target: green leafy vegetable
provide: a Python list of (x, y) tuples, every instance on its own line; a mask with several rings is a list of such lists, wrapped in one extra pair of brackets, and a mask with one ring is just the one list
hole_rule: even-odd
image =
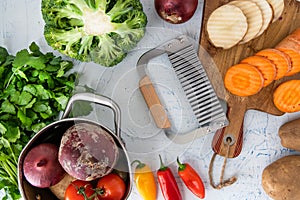
[(64, 54), (76, 59), (87, 62), (92, 61), (100, 64), (104, 66), (114, 66), (123, 60), (129, 50), (135, 47), (144, 35), (147, 22), (147, 17), (143, 11), (143, 7), (139, 0), (42, 0), (42, 12), (43, 18), (46, 24), (44, 30), (44, 35), (46, 40), (50, 46)]
[(19, 51), (15, 56), (9, 55), (8, 51), (4, 48), (0, 46), (0, 189), (6, 193), (4, 199), (20, 199), (20, 194), (18, 189), (17, 176), (17, 161), (22, 149), (33, 135), (46, 125), (56, 120), (60, 111), (64, 110), (68, 100), (74, 88), (76, 79), (78, 74), (74, 73), (67, 75), (65, 74), (73, 67), (73, 63), (56, 56), (52, 53), (43, 54), (34, 42), (29, 46), (30, 52), (26, 49)]

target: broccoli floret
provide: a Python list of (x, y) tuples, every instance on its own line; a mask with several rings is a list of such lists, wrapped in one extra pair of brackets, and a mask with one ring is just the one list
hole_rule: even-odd
[(42, 0), (42, 14), (45, 22), (44, 35), (47, 42), (52, 48), (70, 57), (86, 62), (94, 62), (108, 67), (116, 65), (124, 59), (129, 51), (135, 47), (137, 43), (141, 40), (145, 33), (145, 28), (147, 24), (147, 18), (143, 10), (142, 3), (138, 0)]

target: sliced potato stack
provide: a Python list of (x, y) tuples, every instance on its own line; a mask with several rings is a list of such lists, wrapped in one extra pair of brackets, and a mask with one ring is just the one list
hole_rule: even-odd
[(229, 5), (233, 5), (241, 9), (243, 13), (246, 17), (247, 19), (248, 29), (245, 35), (241, 41), (239, 42), (242, 44), (247, 42), (256, 37), (260, 31), (262, 27), (263, 23), (262, 11), (261, 10), (256, 3), (253, 2), (249, 0), (245, 1), (237, 0), (238, 1), (233, 1), (229, 2)]
[[(237, 64), (229, 68), (225, 74), (224, 83), (225, 86), (228, 91), (235, 95), (243, 97), (250, 96), (258, 93), (265, 87), (271, 84), (274, 80), (278, 80), (284, 77), (295, 75), (300, 72), (300, 50), (300, 28), (299, 28), (285, 38), (275, 47), (261, 50), (254, 55), (248, 57), (242, 60)], [(273, 99), (274, 104), (281, 112), (293, 112), (300, 111), (300, 80), (292, 80), (281, 84), (274, 92)]]
[(242, 10), (237, 7), (233, 5), (225, 5), (218, 8), (213, 12), (208, 20), (207, 25), (207, 30), (209, 35), (209, 39), (212, 41), (215, 46), (220, 47), (226, 49), (230, 48), (242, 40), (247, 32), (248, 28), (247, 19), (245, 15), (243, 14)]
[(274, 22), (278, 20), (281, 16), (283, 12), (284, 8), (284, 0), (267, 0), (268, 2), (271, 6), (273, 10), (274, 15), (273, 18), (272, 22)]
[(242, 44), (250, 41), (264, 33), (271, 23), (279, 19), (282, 14), (284, 7), (284, 0), (234, 0), (217, 8), (217, 9), (212, 12), (208, 19), (206, 27), (209, 39), (214, 46), (223, 48), (224, 49), (228, 49), (238, 44)]

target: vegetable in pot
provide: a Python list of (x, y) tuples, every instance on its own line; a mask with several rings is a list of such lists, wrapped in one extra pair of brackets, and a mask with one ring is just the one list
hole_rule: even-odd
[(98, 199), (105, 200), (120, 200), (123, 198), (126, 191), (126, 187), (125, 183), (121, 177), (116, 174), (112, 173), (109, 174), (99, 179), (97, 183), (97, 187), (96, 187), (95, 191), (98, 197)]
[(118, 159), (119, 151), (113, 137), (107, 132), (99, 126), (87, 123), (76, 123), (72, 126), (63, 134), (60, 145), (58, 159), (60, 163), (67, 173), (76, 178), (80, 180), (89, 181), (102, 177), (110, 173), (115, 165)]
[(81, 61), (88, 62), (92, 61), (105, 66), (114, 66), (123, 60), (129, 50), (134, 48), (144, 35), (147, 22), (147, 17), (143, 11), (143, 7), (139, 0), (52, 0), (42, 0), (42, 14), (45, 22), (44, 33), (45, 39), (52, 48), (59, 51), (64, 54)]
[(47, 143), (42, 143), (32, 148), (26, 155), (24, 159), (23, 165), (23, 169), (24, 175), (27, 181), (34, 186), (41, 188), (47, 188), (56, 184), (62, 180), (65, 174), (65, 172), (58, 161), (58, 148), (55, 144)]
[(182, 200), (181, 194), (177, 184), (174, 176), (170, 168), (164, 165), (162, 161), (160, 154), (159, 156), (161, 165), (159, 170), (157, 172), (157, 176), (160, 187), (162, 191), (163, 197), (164, 195), (165, 200)]
[(157, 188), (154, 176), (150, 167), (144, 163), (138, 160), (136, 160), (131, 163), (133, 164), (137, 163), (137, 164), (136, 168), (135, 166), (134, 179), (137, 189), (144, 200), (155, 200), (157, 195)]
[(58, 183), (54, 185), (49, 188), (52, 193), (60, 200), (64, 200), (65, 193), (67, 188), (71, 182), (76, 180), (75, 178), (66, 173), (65, 174), (65, 175), (63, 179)]
[(196, 169), (192, 168), (190, 164), (186, 163), (182, 163), (180, 162), (178, 156), (177, 158), (178, 168), (178, 172), (179, 176), (190, 191), (198, 197), (202, 199), (205, 197), (205, 190), (204, 185), (199, 175), (195, 170)]
[(95, 193), (93, 189), (93, 187), (91, 183), (87, 181), (77, 180), (73, 180), (68, 186), (65, 192), (64, 200), (89, 200), (93, 199)]

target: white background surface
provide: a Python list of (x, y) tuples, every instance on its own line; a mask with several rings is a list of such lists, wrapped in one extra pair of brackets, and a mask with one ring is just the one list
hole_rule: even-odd
[[(295, 153), (282, 147), (278, 135), (278, 129), (284, 123), (300, 117), (300, 113), (291, 114), (278, 117), (255, 111), (248, 111), (245, 116), (244, 129), (244, 143), (242, 152), (237, 158), (229, 159), (226, 170), (225, 179), (235, 175), (238, 179), (234, 185), (220, 190), (215, 190), (209, 185), (208, 168), (213, 152), (211, 148), (212, 133), (184, 145), (172, 144), (161, 130), (157, 130), (153, 124), (136, 86), (135, 72), (136, 54), (132, 53), (118, 66), (108, 69), (94, 64), (78, 63), (78, 68), (85, 73), (79, 82), (87, 84), (101, 93), (111, 97), (120, 105), (122, 113), (122, 135), (131, 158), (143, 158), (153, 169), (157, 169), (159, 162), (156, 154), (162, 153), (163, 158), (173, 171), (182, 192), (183, 199), (196, 199), (184, 186), (176, 174), (177, 165), (174, 161), (178, 154), (183, 162), (189, 162), (200, 174), (204, 182), (206, 190), (206, 199), (213, 200), (230, 200), (234, 199), (239, 200), (269, 199), (264, 192), (261, 186), (261, 173), (266, 166), (277, 159), (286, 155)], [(43, 22), (40, 10), (40, 1), (24, 0), (0, 0), (0, 45), (6, 47), (13, 55), (20, 49), (27, 48), (33, 40), (45, 51), (53, 51), (45, 42), (43, 38)], [(147, 27), (165, 27), (176, 30), (174, 36), (179, 31), (188, 35), (198, 41), (202, 13), (200, 9), (204, 4), (199, 0), (199, 7), (195, 16), (187, 23), (180, 25), (171, 25), (163, 23), (155, 13), (152, 0), (142, 0), (149, 22)], [(152, 36), (159, 39), (154, 42), (158, 42), (172, 36), (172, 31), (159, 31)], [(214, 170), (215, 180), (219, 179), (223, 158), (217, 157)], [(134, 185), (130, 199), (134, 200), (141, 199)], [(92, 117), (111, 126), (107, 119), (102, 119), (96, 111)], [(163, 199), (162, 194), (158, 188), (158, 199)], [(177, 102), (170, 103), (166, 103), (176, 108)], [(139, 113), (148, 117), (139, 119)], [(144, 47), (139, 46), (140, 49), (144, 50), (152, 46)], [(185, 110), (181, 107), (180, 111), (184, 116)], [(130, 81), (134, 82), (131, 86)]]

